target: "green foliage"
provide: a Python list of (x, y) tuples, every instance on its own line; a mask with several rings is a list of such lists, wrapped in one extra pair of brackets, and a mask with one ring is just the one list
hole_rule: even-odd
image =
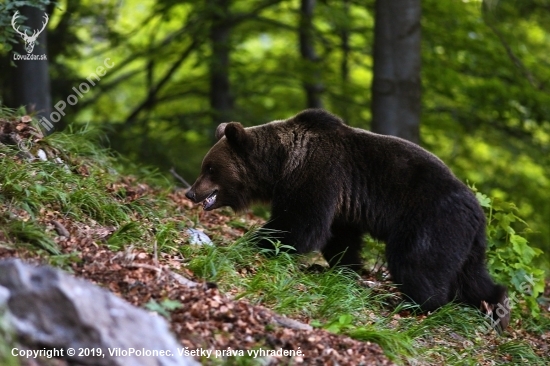
[(8, 237), (12, 237), (15, 242), (20, 243), (27, 243), (33, 245), (37, 248), (45, 250), (51, 254), (55, 255), (59, 255), (60, 253), (59, 249), (56, 243), (45, 233), (43, 228), (33, 221), (27, 221), (27, 222), (19, 220), (9, 219), (9, 221), (5, 223), (6, 231), (5, 231)]
[(335, 333), (341, 333), (346, 330), (353, 328), (353, 327), (352, 323), (353, 319), (352, 315), (348, 314), (344, 314), (339, 316), (337, 316), (339, 317), (332, 321), (327, 323), (323, 328), (330, 332)]
[(375, 326), (369, 326), (367, 327), (360, 327), (352, 330), (349, 334), (352, 338), (364, 341), (370, 341), (376, 343), (381, 346), (385, 353), (390, 359), (398, 361), (399, 360), (405, 360), (413, 357), (417, 352), (414, 348), (411, 339), (406, 332), (400, 333), (396, 333), (395, 330), (389, 329), (381, 329)]
[[(337, 317), (327, 323), (323, 328), (336, 333), (342, 333), (359, 340), (373, 342), (379, 344), (390, 359), (398, 364), (440, 364), (443, 360), (445, 365), (476, 365), (480, 363), (480, 353), (489, 352), (489, 359), (495, 360), (494, 350), (482, 350), (483, 342), (487, 335), (484, 330), (480, 332), (481, 315), (477, 310), (455, 304), (449, 304), (420, 319), (410, 318), (401, 318), (397, 315), (406, 308), (399, 307), (389, 314), (387, 319), (381, 319), (370, 324), (362, 325), (357, 323), (353, 316), (346, 314)], [(504, 359), (512, 359), (536, 365), (543, 365), (546, 361), (534, 353), (528, 342), (511, 339), (503, 339), (497, 348), (497, 354)], [(454, 341), (448, 338), (449, 333), (453, 335)], [(445, 338), (444, 342), (432, 341)]]
[(270, 240), (268, 239), (273, 246), (275, 248), (271, 249), (261, 249), (260, 252), (261, 253), (268, 256), (284, 256), (290, 259), (289, 254), (290, 253), (295, 252), (295, 248), (289, 245), (286, 245), (277, 240), (276, 241)]
[(246, 263), (253, 255), (252, 245), (258, 239), (254, 233), (249, 232), (229, 246), (212, 246), (208, 245), (198, 246), (184, 246), (180, 248), (184, 257), (188, 257), (192, 258), (189, 264), (190, 269), (206, 280), (216, 282), (223, 278), (228, 280), (232, 278), (235, 282), (239, 281), (238, 271), (235, 267), (239, 264)]
[(364, 239), (364, 245), (362, 251), (362, 256), (365, 260), (365, 266), (373, 273), (378, 275), (382, 275), (381, 271), (379, 271), (380, 266), (384, 265), (386, 261), (385, 254), (385, 243), (381, 241), (376, 240), (371, 237), (367, 235)]
[[(119, 183), (121, 176), (114, 167), (123, 160), (116, 160), (113, 154), (106, 150), (97, 146), (97, 141), (102, 135), (96, 130), (86, 128), (69, 133), (56, 133), (30, 147), (32, 152), (41, 149), (59, 158), (59, 160), (42, 161), (38, 159), (24, 159), (16, 147), (0, 144), (0, 205), (7, 211), (0, 211), (1, 236), (8, 240), (7, 245), (27, 245), (30, 249), (49, 254), (48, 260), (50, 264), (70, 270), (70, 265), (79, 259), (74, 254), (60, 254), (58, 246), (51, 237), (52, 233), (47, 231), (46, 224), (38, 218), (50, 213), (64, 215), (80, 221), (112, 227), (113, 233), (106, 242), (112, 249), (121, 249), (131, 246), (143, 245), (152, 235), (154, 223), (158, 224), (159, 231), (155, 231), (163, 249), (170, 247), (171, 241), (177, 234), (174, 230), (174, 223), (160, 224), (157, 215), (167, 215), (165, 198), (166, 192), (161, 187), (166, 185), (166, 181), (157, 177), (155, 172), (145, 169), (138, 170), (136, 182), (159, 182), (158, 195), (154, 200), (143, 198), (126, 199), (127, 192), (122, 188), (115, 190), (116, 187), (125, 187)], [(1, 110), (0, 115), (8, 116), (18, 113), (10, 110)], [(112, 192), (105, 187), (114, 187)], [(146, 220), (145, 225), (137, 220)]]
[(159, 251), (164, 252), (171, 252), (169, 251), (177, 252), (177, 247), (173, 244), (178, 236), (181, 229), (176, 223), (172, 222), (166, 223), (158, 223), (155, 225), (156, 229), (155, 238)]
[[(52, 161), (41, 162), (24, 160), (21, 165), (16, 162), (17, 151), (5, 146), (0, 147), (1, 152), (7, 156), (0, 160), (0, 168), (4, 172), (1, 178), (2, 188), (0, 195), (0, 201), (5, 203), (12, 201), (19, 207), (33, 216), (46, 205), (51, 204), (59, 207), (62, 212), (75, 217), (89, 216), (101, 223), (116, 223), (129, 221), (130, 208), (115, 201), (105, 191), (105, 186), (116, 179), (117, 175), (107, 175), (103, 164), (107, 163), (106, 155), (97, 151), (102, 150), (96, 147), (94, 155), (102, 155), (99, 160), (88, 160), (86, 166), (90, 168), (90, 176), (85, 178), (71, 171), (70, 167), (72, 157), (76, 154), (70, 149), (78, 141), (82, 142), (77, 153), (79, 153), (89, 145), (90, 141), (83, 142), (84, 138), (76, 134), (73, 141), (66, 137), (57, 139), (58, 135), (47, 139), (43, 146), (47, 149), (56, 148), (60, 151), (66, 151), (68, 155), (63, 156), (65, 163), (59, 163)], [(63, 144), (63, 141), (70, 141), (70, 144)], [(76, 170), (78, 166), (71, 167)]]
[(508, 285), (511, 299), (523, 300), (533, 316), (537, 316), (540, 311), (537, 300), (544, 290), (544, 271), (535, 266), (533, 260), (544, 252), (540, 249), (531, 247), (524, 235), (529, 233), (527, 223), (519, 217), (517, 207), (512, 203), (505, 202), (497, 198), (490, 198), (474, 189), (479, 202), (486, 212), (487, 216), (488, 258), (488, 265), (491, 272), (497, 281)]
[[(3, 302), (8, 300), (5, 298), (0, 298), (0, 364), (6, 366), (16, 366), (20, 365), (19, 361), (16, 357), (12, 356), (12, 350), (15, 343), (15, 338), (12, 331), (7, 322), (5, 314)], [(5, 294), (0, 294), (1, 297)]]
[(66, 271), (72, 272), (72, 264), (80, 263), (83, 260), (79, 257), (79, 253), (73, 252), (71, 253), (55, 255), (48, 256), (48, 263), (55, 267), (61, 268)]
[(277, 312), (288, 315), (301, 313), (316, 317), (331, 317), (335, 313), (350, 313), (352, 309), (359, 311), (365, 307), (369, 296), (367, 292), (357, 287), (356, 276), (347, 271), (331, 270), (321, 273), (315, 273), (305, 270), (302, 261), (307, 261), (307, 257), (297, 257), (280, 250), (278, 255), (271, 255), (269, 260), (259, 256), (254, 244), (260, 238), (268, 234), (260, 231), (249, 232), (249, 233), (234, 243), (226, 246), (196, 246), (182, 247), (184, 257), (191, 257), (190, 268), (198, 275), (209, 281), (218, 282), (223, 289), (239, 288), (238, 298), (243, 298), (272, 307)]
[(178, 301), (167, 299), (161, 300), (163, 301), (158, 302), (153, 299), (148, 302), (148, 303), (143, 306), (150, 311), (153, 311), (163, 316), (168, 319), (170, 318), (170, 312), (183, 307), (182, 303)]
[[(536, 233), (530, 236), (531, 246), (550, 251), (550, 205), (544, 203), (550, 201), (550, 156), (547, 152), (550, 141), (550, 96), (545, 82), (550, 76), (550, 68), (543, 66), (549, 62), (548, 46), (549, 14), (537, 0), (507, 0), (491, 1), (494, 7), (484, 8), (488, 1), (447, 1), (423, 0), (422, 41), (422, 78), (423, 86), (422, 139), (424, 144), (450, 165), (455, 173), (463, 179), (473, 180), (481, 191), (516, 204), (521, 215)], [(536, 264), (550, 269), (549, 256), (538, 256)]]
[(141, 223), (135, 222), (130, 222), (120, 226), (118, 230), (117, 230), (111, 235), (107, 241), (107, 244), (111, 250), (120, 250), (125, 248), (125, 247), (139, 243), (143, 240), (144, 234)]
[[(550, 316), (540, 316), (536, 317), (523, 317), (523, 325), (525, 329), (536, 334), (545, 334), (550, 328)], [(546, 304), (548, 304), (548, 300), (546, 300)]]
[(525, 342), (518, 340), (512, 340), (508, 342), (501, 345), (497, 348), (498, 353), (504, 356), (508, 356), (510, 358), (510, 362), (514, 364), (525, 364), (534, 365), (547, 366), (549, 360), (544, 360), (537, 356), (531, 348), (526, 346)]

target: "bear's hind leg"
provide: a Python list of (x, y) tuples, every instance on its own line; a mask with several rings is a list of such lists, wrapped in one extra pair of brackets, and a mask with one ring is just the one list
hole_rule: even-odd
[(331, 229), (332, 235), (325, 246), (321, 251), (324, 257), (331, 267), (340, 266), (344, 266), (356, 272), (360, 272), (362, 268), (362, 262), (360, 254), (362, 246), (362, 232), (356, 228), (333, 225)]
[(402, 268), (397, 271), (391, 269), (396, 267), (390, 265), (390, 272), (393, 278), (393, 282), (398, 285), (400, 291), (415, 303), (419, 305), (424, 312), (433, 311), (451, 301), (449, 298), (449, 285), (448, 281), (441, 279), (441, 274), (434, 272), (427, 271), (418, 267), (406, 269)]
[(443, 251), (438, 253), (432, 250), (429, 242), (421, 242), (425, 236), (419, 236), (418, 240), (413, 234), (404, 236), (395, 235), (387, 240), (386, 255), (388, 266), (393, 281), (404, 295), (420, 306), (423, 312), (433, 311), (453, 300), (452, 284), (458, 273), (461, 263), (455, 263), (447, 257), (447, 253)]
[(484, 244), (483, 246), (476, 243), (473, 250), (465, 264), (457, 279), (457, 296), (459, 301), (473, 306), (477, 308), (483, 308), (482, 302), (489, 306), (488, 311), (492, 311), (492, 316), (496, 330), (500, 333), (508, 327), (510, 321), (511, 309), (506, 287), (498, 284), (495, 284), (489, 274), (485, 264)]

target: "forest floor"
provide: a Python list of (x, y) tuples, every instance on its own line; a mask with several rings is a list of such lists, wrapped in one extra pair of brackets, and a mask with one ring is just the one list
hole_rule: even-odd
[[(128, 175), (127, 171), (140, 170), (100, 149), (83, 134), (60, 134), (44, 139), (27, 118), (8, 116), (0, 119), (0, 185), (0, 258), (18, 257), (32, 263), (50, 264), (98, 284), (137, 306), (146, 308), (166, 317), (181, 344), (189, 350), (212, 350), (212, 357), (194, 357), (203, 364), (218, 365), (366, 365), (513, 364), (546, 365), (550, 363), (550, 286), (548, 282), (541, 303), (541, 316), (536, 319), (525, 313), (513, 314), (511, 325), (502, 336), (482, 327), (485, 317), (477, 310), (452, 303), (428, 316), (415, 314), (415, 307), (402, 302), (383, 266), (374, 256), (366, 260), (373, 272), (359, 277), (343, 271), (328, 270), (318, 256), (293, 257), (284, 254), (270, 260), (257, 252), (252, 244), (264, 220), (250, 212), (237, 215), (228, 210), (204, 211), (185, 198), (183, 189), (174, 187), (153, 174)], [(214, 243), (197, 243), (189, 228), (207, 234)], [(291, 356), (280, 355), (284, 351), (293, 351)]]

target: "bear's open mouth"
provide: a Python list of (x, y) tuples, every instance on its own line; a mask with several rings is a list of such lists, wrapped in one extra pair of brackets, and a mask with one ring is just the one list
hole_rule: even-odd
[(219, 191), (215, 190), (203, 201), (203, 209), (206, 210), (210, 209), (216, 202), (217, 194), (217, 192)]

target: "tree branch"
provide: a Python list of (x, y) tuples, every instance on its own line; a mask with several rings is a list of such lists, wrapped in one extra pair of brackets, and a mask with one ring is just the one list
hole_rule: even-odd
[(281, 2), (281, 0), (269, 0), (259, 5), (254, 9), (246, 13), (238, 13), (232, 14), (234, 15), (229, 18), (229, 21), (233, 23), (235, 25), (239, 23), (254, 17), (256, 16), (262, 11), (268, 8)]
[(143, 110), (151, 107), (158, 93), (162, 87), (166, 84), (181, 65), (184, 62), (199, 43), (199, 41), (196, 37), (187, 48), (165, 74), (156, 85), (149, 89), (149, 92), (145, 99), (134, 109), (126, 119), (124, 126), (126, 127), (135, 123), (137, 115)]
[(175, 178), (183, 184), (184, 184), (185, 188), (190, 188), (191, 186), (186, 180), (177, 173), (174, 167), (172, 167), (169, 171)]
[(500, 31), (493, 25), (491, 21), (487, 20), (486, 23), (488, 26), (497, 37), (502, 45), (505, 49), (508, 56), (515, 66), (520, 70), (523, 75), (529, 82), (532, 86), (539, 90), (543, 90), (543, 84), (538, 82), (534, 76), (530, 71), (523, 63), (519, 57), (517, 57), (509, 45)]

